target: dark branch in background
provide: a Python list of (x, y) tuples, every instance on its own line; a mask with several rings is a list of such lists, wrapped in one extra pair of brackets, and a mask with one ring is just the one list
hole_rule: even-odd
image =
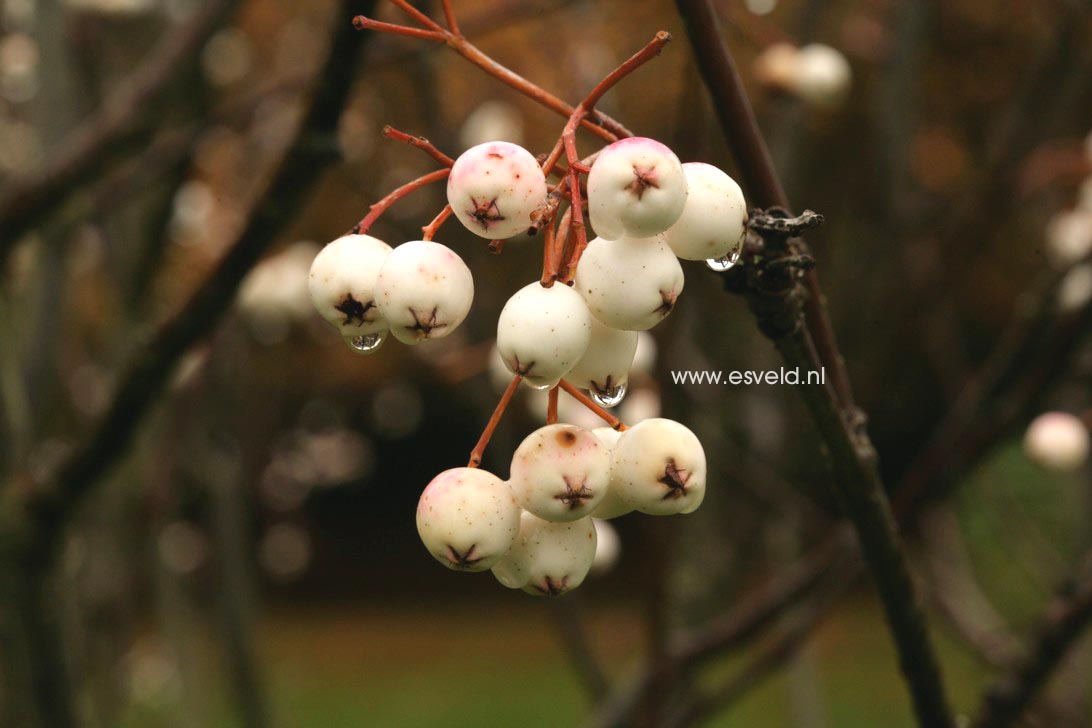
[(349, 94), (359, 52), (367, 37), (355, 32), (347, 19), (375, 4), (367, 0), (343, 0), (334, 11), (332, 38), (326, 60), (316, 76), (316, 85), (305, 114), (274, 173), (256, 198), (246, 222), (226, 254), (178, 313), (166, 321), (135, 354), (125, 369), (109, 407), (84, 440), (80, 442), (47, 483), (28, 495), (24, 505), (31, 529), (27, 537), (41, 547), (55, 547), (66, 521), (99, 479), (117, 462), (175, 365), (188, 348), (212, 330), (233, 301), (239, 282), (298, 211), (322, 169), (335, 159), (331, 153), (339, 119)]
[(1019, 642), (1013, 635), (1004, 619), (981, 590), (974, 575), (971, 557), (962, 539), (958, 519), (949, 507), (938, 506), (925, 513), (919, 520), (932, 600), (938, 612), (947, 617), (949, 624), (987, 665), (996, 668), (1004, 667), (1021, 651)]
[(719, 711), (730, 705), (773, 674), (785, 661), (793, 656), (807, 643), (807, 639), (830, 612), (855, 579), (856, 574), (844, 573), (839, 578), (826, 585), (819, 594), (805, 605), (800, 606), (796, 613), (787, 617), (785, 626), (766, 644), (731, 678), (715, 691), (699, 697), (680, 710), (665, 724), (667, 728), (679, 728), (700, 723), (711, 718)]
[[(677, 6), (687, 26), (696, 61), (724, 130), (726, 139), (753, 204), (764, 208), (775, 207), (791, 209), (738, 72), (723, 41), (717, 16), (711, 5), (703, 0), (677, 0)], [(803, 304), (806, 326), (840, 403), (848, 410), (854, 407), (852, 391), (844, 361), (839, 350), (816, 273), (810, 270), (802, 280), (809, 295)]]
[(844, 565), (837, 557), (846, 558), (849, 535), (845, 530), (836, 530), (826, 542), (811, 549), (812, 555), (792, 565), (762, 587), (750, 593), (730, 612), (691, 632), (680, 635), (672, 640), (665, 658), (649, 665), (644, 673), (627, 689), (616, 693), (612, 698), (600, 705), (590, 725), (599, 728), (620, 728), (631, 724), (634, 713), (643, 705), (645, 694), (661, 689), (666, 676), (687, 674), (716, 656), (750, 643), (782, 616), (815, 591), (819, 586), (830, 582), (833, 572)]
[(975, 723), (976, 728), (1003, 728), (1016, 722), (1069, 650), (1077, 641), (1092, 620), (1092, 555), (1086, 555), (1073, 578), (1047, 606), (1038, 621), (1030, 649), (1024, 657), (1014, 661), (1008, 670), (988, 689), (978, 718)]
[[(971, 376), (963, 390), (928, 442), (924, 450), (900, 481), (894, 495), (894, 507), (898, 514), (908, 513), (926, 497), (946, 495), (980, 457), (989, 451), (992, 444), (1018, 422), (1030, 416), (1043, 395), (1058, 379), (1072, 361), (1082, 334), (1092, 323), (1092, 299), (1071, 310), (1059, 311), (1058, 292), (1071, 267), (1064, 271), (1046, 271), (1040, 275), (1031, 292), (1019, 306), (1016, 316), (982, 366)], [(1086, 256), (1080, 263), (1092, 263), (1092, 256)]]
[(597, 660), (588, 639), (588, 630), (584, 628), (583, 613), (583, 602), (574, 594), (570, 594), (565, 600), (549, 600), (546, 604), (562, 645), (565, 650), (582, 686), (593, 703), (598, 702), (609, 691), (609, 684), (601, 666)]
[[(939, 728), (953, 724), (936, 657), (902, 545), (878, 471), (876, 453), (865, 430), (862, 415), (856, 410), (814, 273), (797, 274), (790, 270), (772, 271), (765, 261), (788, 258), (800, 252), (800, 244), (767, 230), (761, 265), (746, 256), (736, 277), (764, 333), (773, 340), (788, 365), (812, 371), (826, 364), (834, 386), (806, 383), (798, 387), (827, 446), (837, 492), (857, 532), (863, 554), (876, 583), (899, 656), (900, 666), (908, 684), (920, 725)], [(696, 58), (746, 182), (755, 200), (787, 207), (744, 89), (720, 32), (718, 20), (708, 0), (677, 0)]]
[(172, 88), (180, 72), (191, 66), (188, 59), (200, 53), (205, 43), (222, 24), (237, 4), (238, 0), (209, 0), (181, 29), (168, 29), (165, 38), (155, 45), (150, 57), (109, 97), (100, 109), (65, 138), (57, 151), (36, 174), (26, 179), (13, 181), (0, 190), (0, 271), (17, 241), (66, 200), (76, 189), (92, 180), (127, 150), (133, 150), (153, 135), (165, 96)]

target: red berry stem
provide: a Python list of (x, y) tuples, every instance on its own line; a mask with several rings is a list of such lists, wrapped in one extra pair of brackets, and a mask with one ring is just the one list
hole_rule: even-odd
[(411, 135), (401, 131), (387, 124), (381, 132), (386, 137), (393, 140), (405, 143), (420, 149), (444, 166), (451, 167), (454, 163), (453, 159), (439, 150), (427, 139), (423, 137)]
[(431, 241), (437, 231), (448, 218), (453, 214), (453, 210), (450, 204), (447, 204), (428, 225), (422, 228), (422, 239), (426, 241)]
[(390, 206), (410, 193), (431, 183), (448, 178), (451, 169), (445, 168), (424, 175), (396, 189), (379, 201), (370, 206), (369, 211), (365, 217), (352, 228), (351, 232), (355, 234), (366, 234), (372, 225)]
[(548, 396), (548, 403), (546, 419), (546, 424), (550, 425), (558, 423), (558, 403), (559, 387), (555, 386), (550, 389)]
[(566, 380), (561, 379), (558, 386), (606, 422), (612, 428), (621, 432), (626, 430), (627, 426), (618, 418), (597, 404), (592, 399)]
[(483, 453), (522, 379), (521, 375), (515, 374), (498, 403), (492, 415), (486, 425), (476, 445), (470, 455), (467, 467), (474, 468), (479, 467)]

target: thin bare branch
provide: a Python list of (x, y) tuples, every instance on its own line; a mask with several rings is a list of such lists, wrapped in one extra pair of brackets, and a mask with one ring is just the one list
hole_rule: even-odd
[(210, 0), (181, 28), (167, 31), (162, 41), (153, 45), (149, 57), (107, 99), (96, 113), (86, 120), (61, 142), (57, 150), (32, 177), (10, 181), (0, 192), (0, 270), (9, 253), (22, 236), (68, 199), (71, 194), (121, 158), (139, 150), (143, 142), (154, 134), (164, 98), (175, 82), (194, 62), (206, 42), (236, 7), (238, 0)]

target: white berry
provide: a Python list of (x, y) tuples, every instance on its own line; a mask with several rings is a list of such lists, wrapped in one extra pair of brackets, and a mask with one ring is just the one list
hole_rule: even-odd
[(613, 450), (612, 475), (611, 487), (619, 497), (632, 505), (640, 512), (652, 515), (667, 515), (693, 512), (701, 503), (705, 495), (706, 461), (704, 451), (698, 439), (689, 429), (677, 422), (661, 418), (654, 418), (639, 423), (623, 432)]
[(400, 341), (409, 344), (447, 336), (463, 321), (470, 309), (473, 300), (474, 286), (472, 274), (464, 262), (455, 252), (443, 245), (430, 241), (412, 241), (400, 245), (392, 251), (380, 270), (375, 285), (375, 297), (380, 313), (389, 322), (391, 333)]
[(726, 257), (739, 250), (743, 241), (747, 216), (746, 205), (741, 188), (731, 177), (716, 167), (702, 163), (685, 163), (683, 167), (688, 187), (688, 196), (682, 215), (664, 234), (664, 239), (676, 256), (685, 260), (705, 260)]
[(319, 314), (338, 329), (343, 336), (355, 336), (379, 333), (387, 330), (387, 323), (376, 306), (374, 288), (379, 271), (391, 252), (390, 246), (370, 235), (344, 235), (327, 244), (315, 257), (310, 269), (308, 282), (311, 299)]
[[(593, 513), (595, 519), (612, 519), (631, 512), (635, 509), (631, 504), (621, 499), (613, 486), (613, 474), (612, 477), (612, 485), (608, 486), (607, 493)], [(592, 431), (612, 452), (622, 433), (609, 427), (600, 427)], [(612, 469), (613, 467), (613, 451), (612, 453)]]
[(624, 388), (628, 380), (628, 373), (633, 362), (638, 340), (638, 332), (609, 328), (592, 316), (590, 340), (585, 354), (566, 376), (567, 380), (574, 385), (591, 391), (605, 397), (617, 392), (619, 387)]
[(524, 287), (511, 297), (504, 307), (498, 319), (497, 347), (508, 369), (515, 374), (520, 374), (530, 386), (542, 388), (554, 386), (580, 359), (588, 347), (591, 326), (588, 308), (581, 296), (568, 286), (557, 283), (547, 289), (536, 282)]
[(810, 44), (801, 48), (796, 56), (797, 74), (793, 84), (793, 90), (805, 101), (816, 106), (833, 107), (845, 100), (850, 87), (852, 74), (849, 64), (843, 54), (831, 47), (821, 44)]
[(455, 215), (468, 230), (486, 239), (505, 239), (526, 231), (532, 223), (531, 214), (546, 203), (547, 190), (545, 178), (534, 156), (524, 148), (508, 142), (495, 141), (478, 145), (464, 152), (455, 162), (448, 177), (447, 190), (448, 201)]
[(649, 237), (667, 230), (682, 214), (687, 195), (686, 181), (679, 158), (664, 144), (645, 137), (633, 137), (620, 140), (601, 150), (588, 176), (587, 188), (590, 222), (598, 236), (614, 239), (626, 235), (634, 237)]
[(1088, 430), (1079, 417), (1063, 412), (1049, 412), (1039, 416), (1029, 425), (1024, 438), (1024, 449), (1029, 458), (1046, 468), (1059, 471), (1073, 471), (1080, 467), (1087, 459), (1090, 447)]
[(599, 237), (591, 241), (580, 260), (575, 279), (575, 287), (584, 298), (592, 314), (602, 323), (612, 328), (630, 330), (646, 330), (654, 326), (670, 313), (683, 289), (684, 274), (676, 256), (661, 238), (643, 239), (623, 238), (615, 241)]
[(561, 522), (575, 521), (590, 514), (605, 496), (610, 479), (611, 461), (610, 451), (591, 431), (572, 425), (559, 423), (542, 427), (526, 437), (514, 453), (509, 482), (513, 494), (524, 509), (546, 520)]
[(502, 584), (510, 588), (520, 588), (530, 594), (542, 596), (559, 596), (579, 586), (585, 579), (595, 558), (596, 546), (596, 531), (591, 518), (584, 518), (574, 522), (558, 523), (544, 520), (524, 511), (520, 520), (519, 534), (507, 555), (493, 567), (493, 573)]
[(483, 571), (492, 567), (510, 548), (519, 530), (520, 509), (509, 487), (495, 475), (480, 469), (461, 467), (445, 471), (436, 476), (423, 491), (417, 507), (417, 527), (421, 540), (432, 555), (449, 569), (465, 571)]
[(600, 575), (610, 572), (619, 560), (621, 550), (621, 542), (615, 527), (606, 520), (595, 518), (593, 522), (596, 532), (596, 539), (597, 543), (595, 555), (591, 569), (591, 574)]

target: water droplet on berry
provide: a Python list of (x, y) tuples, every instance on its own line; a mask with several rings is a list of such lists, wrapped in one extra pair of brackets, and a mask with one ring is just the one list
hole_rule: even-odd
[(363, 335), (348, 336), (343, 339), (352, 351), (362, 354), (369, 354), (380, 348), (386, 339), (387, 331)]
[(722, 257), (713, 259), (707, 259), (706, 262), (707, 267), (715, 272), (725, 272), (737, 264), (741, 256), (741, 249), (737, 247), (734, 251)]
[(524, 384), (534, 390), (541, 391), (549, 390), (558, 385), (557, 381), (542, 383), (533, 382), (525, 378), (522, 380)]
[(591, 398), (599, 405), (606, 408), (611, 408), (619, 404), (624, 398), (627, 390), (626, 383), (619, 384), (601, 391), (592, 389)]

